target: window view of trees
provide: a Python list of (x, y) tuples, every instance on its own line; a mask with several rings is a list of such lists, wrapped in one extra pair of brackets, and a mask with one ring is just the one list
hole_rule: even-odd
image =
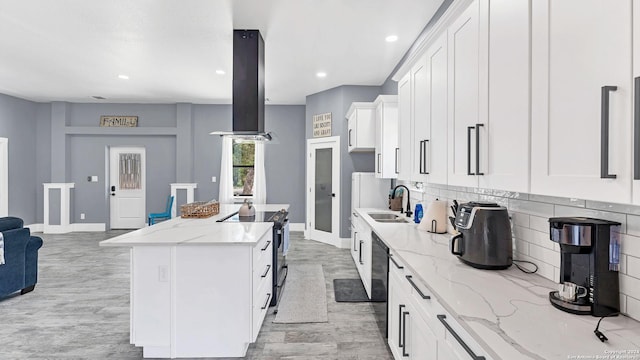
[(251, 196), (253, 191), (254, 173), (255, 143), (252, 141), (233, 139), (233, 180), (234, 196)]

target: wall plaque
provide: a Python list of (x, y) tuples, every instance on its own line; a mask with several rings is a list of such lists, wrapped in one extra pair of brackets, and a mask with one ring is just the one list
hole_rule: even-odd
[(138, 116), (100, 116), (100, 127), (138, 127)]
[(313, 137), (322, 137), (331, 136), (332, 113), (326, 113), (313, 116)]

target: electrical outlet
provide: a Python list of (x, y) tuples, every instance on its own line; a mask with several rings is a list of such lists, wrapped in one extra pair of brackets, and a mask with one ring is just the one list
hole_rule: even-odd
[(85, 214), (83, 213), (80, 214), (80, 219), (83, 220), (85, 219)]
[(214, 183), (215, 183), (217, 179), (216, 178), (214, 175), (211, 179), (213, 180), (210, 180)]

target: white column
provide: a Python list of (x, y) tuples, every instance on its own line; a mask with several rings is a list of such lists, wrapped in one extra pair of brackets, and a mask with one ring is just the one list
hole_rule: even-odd
[[(73, 183), (44, 183), (44, 222), (43, 233), (65, 233), (73, 231), (70, 225), (70, 196), (71, 188), (74, 188), (75, 184)], [(49, 217), (49, 198), (51, 189), (60, 189), (60, 225), (51, 225)]]
[(191, 203), (194, 202), (194, 189), (197, 188), (197, 183), (170, 183), (171, 191), (171, 195), (175, 198), (172, 206), (171, 213), (172, 218), (176, 218), (177, 198), (177, 190), (186, 190), (187, 194), (187, 203)]

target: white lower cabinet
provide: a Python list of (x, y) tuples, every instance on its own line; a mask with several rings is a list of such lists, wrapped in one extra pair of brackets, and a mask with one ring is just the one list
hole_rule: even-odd
[(414, 359), (460, 360), (477, 359), (491, 359), (479, 345), (442, 306), (434, 297), (425, 285), (418, 280), (414, 276), (391, 251), (389, 264), (388, 303), (388, 342), (395, 360)]
[(372, 244), (371, 229), (361, 218), (354, 215), (352, 218), (351, 254), (367, 294), (370, 299), (371, 297), (371, 280)]

